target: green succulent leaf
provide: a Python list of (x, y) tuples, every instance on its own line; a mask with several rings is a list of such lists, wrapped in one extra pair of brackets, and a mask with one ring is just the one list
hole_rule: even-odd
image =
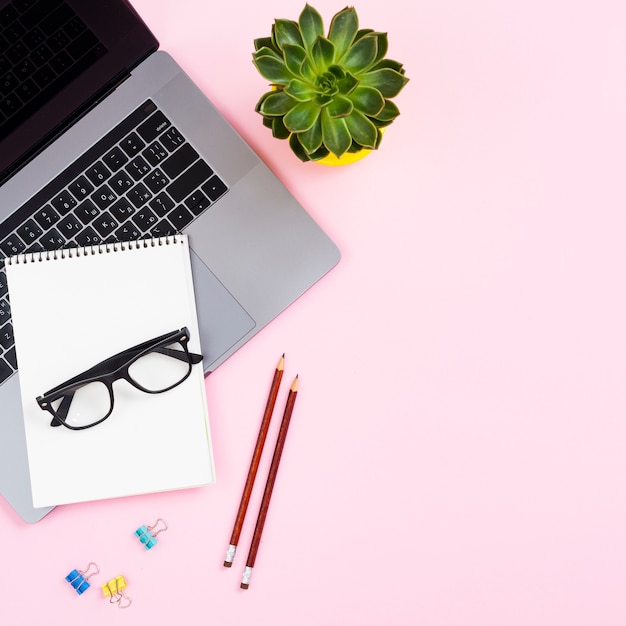
[(377, 144), (378, 135), (378, 131), (375, 125), (363, 114), (355, 110), (345, 120), (348, 129), (354, 140), (364, 148), (375, 149)]
[(404, 74), (405, 72), (402, 64), (394, 60), (390, 59), (382, 59), (371, 68), (371, 72), (377, 70), (384, 68), (389, 68), (394, 70), (399, 73)]
[(275, 25), (274, 36), (277, 46), (283, 51), (285, 44), (291, 44), (303, 47), (304, 43), (300, 34), (298, 23), (292, 20), (280, 19), (275, 19)]
[(346, 123), (345, 118), (335, 118), (330, 116), (325, 108), (321, 114), (321, 121), (323, 142), (327, 149), (338, 157), (342, 156), (351, 146), (352, 139)]
[(320, 107), (324, 107), (328, 105), (332, 100), (333, 99), (333, 95), (318, 93), (316, 95), (314, 100), (316, 104)]
[(365, 28), (367, 29), (359, 29), (357, 33), (354, 40), (355, 42), (367, 35), (372, 34), (375, 32), (373, 29)]
[(269, 54), (264, 54), (259, 56), (254, 56), (254, 63), (261, 75), (272, 82), (280, 84), (285, 84), (294, 77), (288, 69), (283, 61)]
[(274, 42), (271, 37), (265, 37), (263, 38), (258, 38), (254, 40), (254, 46), (256, 51), (260, 50), (260, 49), (265, 47), (273, 49)]
[(332, 41), (335, 47), (337, 58), (342, 58), (351, 46), (358, 31), (358, 19), (356, 11), (353, 7), (347, 7), (334, 16), (330, 25), (328, 38)]
[(388, 51), (388, 37), (386, 33), (381, 33), (377, 32), (373, 34), (377, 37), (377, 43), (378, 49), (375, 61), (374, 60), (374, 64), (384, 58)]
[(349, 96), (356, 109), (369, 116), (376, 116), (383, 108), (385, 104), (385, 99), (379, 90), (370, 86), (359, 85)]
[(385, 98), (391, 98), (397, 95), (409, 79), (402, 74), (394, 70), (388, 68), (384, 68), (379, 70), (369, 72), (360, 76), (361, 84), (378, 89)]
[(309, 101), (299, 103), (295, 106), (284, 116), (283, 120), (285, 125), (291, 132), (296, 133), (302, 132), (308, 130), (314, 125), (320, 114), (320, 108), (313, 102)]
[(289, 130), (284, 126), (283, 118), (279, 117), (272, 118), (272, 133), (275, 138), (285, 140), (283, 139), (288, 139), (291, 134)]
[(386, 122), (390, 122), (394, 120), (400, 113), (399, 109), (395, 103), (390, 100), (385, 100), (385, 104), (382, 110), (374, 116), (378, 120)]
[(301, 33), (305, 48), (311, 51), (313, 45), (318, 37), (323, 37), (324, 33), (323, 21), (321, 15), (311, 6), (307, 3), (299, 18), (299, 24)]
[(259, 104), (259, 112), (265, 116), (283, 116), (298, 104), (298, 100), (294, 98), (284, 91), (279, 91), (277, 92), (270, 92), (263, 97)]
[(369, 68), (373, 64), (376, 59), (378, 50), (377, 37), (367, 35), (352, 45), (352, 46), (344, 56), (342, 60), (342, 64), (345, 69), (358, 75)]
[(346, 77), (346, 73), (342, 67), (334, 64), (328, 67), (328, 71), (338, 80), (342, 80)]
[(305, 149), (302, 145), (299, 139), (299, 135), (294, 133), (289, 136), (289, 143), (290, 147), (293, 152), (301, 161), (305, 162), (311, 160), (311, 158)]
[[(285, 92), (293, 99), (300, 102), (311, 100), (315, 97), (316, 91), (310, 84), (299, 79), (294, 79), (289, 82), (285, 88)], [(292, 104), (297, 104), (297, 101)]]
[(314, 64), (317, 68), (318, 72), (326, 72), (330, 66), (334, 63), (335, 57), (335, 49), (333, 43), (329, 40), (323, 37), (318, 37), (314, 43), (311, 50), (311, 54)]
[(339, 80), (338, 83), (339, 90), (342, 94), (347, 95), (351, 93), (359, 84), (359, 80), (352, 74), (348, 72), (343, 79)]
[(314, 67), (310, 57), (306, 56), (300, 67), (300, 71), (299, 73), (302, 78), (307, 80), (313, 83), (315, 83), (318, 75), (316, 70)]
[(308, 154), (311, 154), (318, 150), (322, 145), (322, 131), (321, 120), (318, 116), (318, 118), (312, 127), (308, 130), (298, 134), (300, 142)]
[(273, 49), (268, 47), (263, 47), (257, 51), (253, 55), (253, 60), (263, 56), (269, 56), (278, 59), (282, 61), (283, 59), (282, 55), (281, 55)]
[(327, 106), (328, 113), (332, 118), (344, 117), (348, 116), (353, 110), (354, 106), (351, 100), (346, 97), (337, 94)]
[(291, 73), (295, 76), (301, 76), (301, 68), (302, 64), (307, 57), (307, 54), (305, 50), (302, 46), (293, 44), (285, 44), (283, 48), (285, 64)]

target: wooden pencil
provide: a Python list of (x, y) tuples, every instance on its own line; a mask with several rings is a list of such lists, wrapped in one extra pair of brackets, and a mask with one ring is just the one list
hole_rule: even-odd
[(284, 353), (278, 363), (275, 370), (260, 428), (249, 469), (229, 545), (224, 563), (224, 567), (231, 567), (235, 554), (244, 520), (265, 442), (268, 431), (284, 369)]
[(271, 497), (279, 466), (298, 390), (298, 376), (296, 376), (290, 389), (287, 400), (272, 460), (269, 471), (265, 489), (261, 503), (259, 512), (241, 584), (241, 589), (248, 589), (258, 550), (270, 502)]

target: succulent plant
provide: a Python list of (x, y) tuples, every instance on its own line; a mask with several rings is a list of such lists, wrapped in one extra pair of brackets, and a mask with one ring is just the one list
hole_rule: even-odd
[(353, 7), (347, 7), (334, 16), (325, 37), (322, 16), (308, 3), (296, 21), (277, 18), (272, 26), (271, 37), (256, 39), (253, 61), (260, 74), (271, 82), (271, 90), (263, 94), (255, 108), (263, 116), (263, 124), (270, 128), (276, 138), (288, 139), (292, 150), (302, 161), (319, 160), (331, 153), (338, 157), (350, 152), (378, 148), (382, 137), (381, 131), (399, 115), (399, 109), (390, 99), (397, 95), (408, 81), (401, 63), (385, 58), (388, 48), (387, 34), (368, 29), (359, 29), (357, 12)]

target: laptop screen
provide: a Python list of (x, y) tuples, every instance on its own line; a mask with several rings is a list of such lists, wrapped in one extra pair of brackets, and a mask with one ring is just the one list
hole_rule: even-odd
[(0, 0), (0, 183), (36, 154), (127, 75), (133, 67), (159, 46), (157, 41), (127, 2), (122, 0)]

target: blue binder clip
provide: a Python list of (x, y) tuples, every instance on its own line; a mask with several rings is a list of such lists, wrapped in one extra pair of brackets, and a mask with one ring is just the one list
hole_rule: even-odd
[[(156, 536), (161, 532), (167, 530), (168, 527), (166, 522), (159, 517), (152, 526), (143, 525), (136, 530), (135, 533), (139, 540), (144, 546), (146, 550), (150, 550), (157, 542)], [(159, 525), (159, 521), (163, 526), (154, 533), (154, 529)]]
[[(74, 589), (78, 595), (82, 595), (90, 586), (89, 581), (88, 583), (89, 578), (95, 574), (99, 573), (99, 567), (94, 563), (90, 561), (85, 571), (74, 569), (64, 578)], [(91, 567), (95, 568), (95, 570), (88, 574)]]

